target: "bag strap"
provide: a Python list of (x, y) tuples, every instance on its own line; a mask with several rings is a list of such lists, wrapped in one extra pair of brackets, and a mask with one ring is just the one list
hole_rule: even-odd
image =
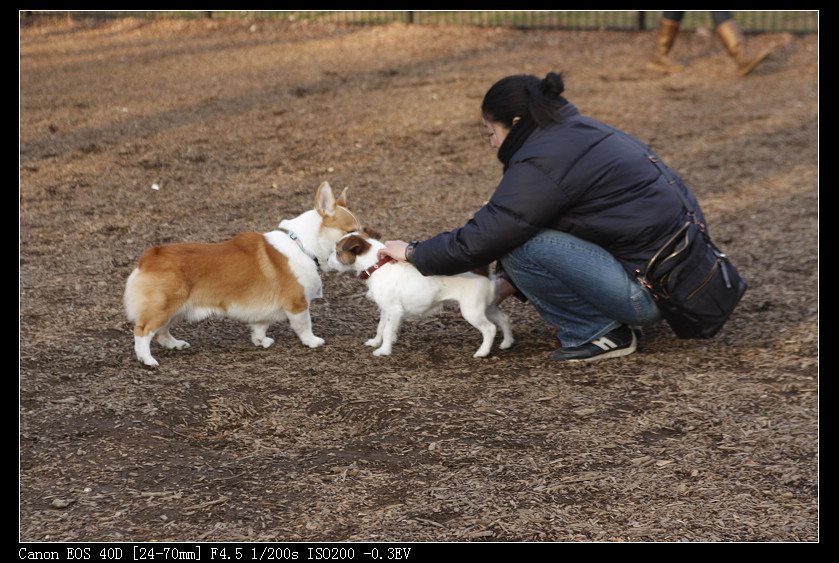
[[(675, 173), (666, 165), (660, 159), (648, 146), (636, 138), (627, 134), (628, 138), (639, 147), (644, 154), (665, 178), (670, 185), (674, 186), (676, 194), (682, 202), (685, 211), (690, 220), (698, 226), (705, 242), (716, 256), (720, 266), (725, 285), (730, 290), (733, 286), (727, 266), (728, 258), (711, 240), (704, 224), (697, 220), (694, 210), (683, 191), (679, 188)], [(643, 275), (638, 272), (642, 284), (652, 289), (652, 285), (647, 277), (647, 271)], [(684, 225), (674, 237), (678, 237), (684, 230)], [(651, 264), (660, 257), (658, 253), (650, 262)], [(665, 247), (671, 244), (672, 240)]]
[[(732, 284), (727, 266), (728, 257), (714, 244), (709, 235), (704, 224), (697, 220), (695, 213), (686, 196), (679, 187), (675, 174), (668, 166), (664, 164), (656, 154), (648, 147), (633, 137), (629, 136), (635, 143), (639, 145), (645, 155), (664, 177), (670, 185), (674, 186), (676, 194), (682, 202), (685, 212), (691, 221), (697, 225), (705, 243), (709, 246), (711, 250), (716, 256), (719, 263), (726, 287), (732, 289)], [(651, 286), (647, 277), (648, 272), (646, 270), (640, 281), (649, 287)], [(648, 267), (660, 258), (658, 254), (649, 262)], [(674, 237), (678, 237), (684, 230), (684, 225)], [(665, 247), (669, 245), (669, 241)]]
[(649, 147), (638, 139), (628, 134), (626, 136), (641, 150), (644, 155), (656, 168), (664, 177), (668, 184), (674, 187), (674, 191), (681, 201), (686, 214), (692, 221), (700, 225), (704, 232), (704, 225), (697, 221), (695, 211), (686, 196), (680, 188), (675, 173), (665, 164), (661, 160)]
[[(647, 145), (631, 135), (625, 134), (627, 138), (636, 146), (674, 189), (675, 193), (682, 203), (683, 209), (690, 222), (698, 226), (699, 230), (706, 242), (723, 263), (723, 275), (727, 284), (730, 288), (729, 276), (724, 263), (727, 258), (711, 241), (704, 224), (697, 220), (695, 212), (686, 195), (680, 187), (676, 174), (665, 164), (661, 160), (655, 152)], [(683, 234), (687, 225), (687, 222), (656, 254), (648, 263), (645, 272), (636, 271), (636, 278), (643, 285), (652, 290), (652, 285), (648, 277), (651, 267), (662, 258), (661, 251), (672, 245), (673, 241)]]

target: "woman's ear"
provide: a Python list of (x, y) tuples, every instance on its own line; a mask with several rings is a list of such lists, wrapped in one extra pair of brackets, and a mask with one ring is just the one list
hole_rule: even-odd
[(514, 117), (511, 124), (511, 127), (516, 125), (520, 120), (520, 117), (516, 116), (518, 117)]

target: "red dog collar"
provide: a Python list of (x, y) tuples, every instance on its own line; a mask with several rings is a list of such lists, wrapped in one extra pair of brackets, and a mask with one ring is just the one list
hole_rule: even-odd
[(391, 262), (395, 262), (396, 260), (389, 256), (385, 256), (379, 260), (376, 264), (367, 269), (362, 271), (359, 275), (360, 279), (365, 280), (369, 278), (373, 273), (386, 264)]

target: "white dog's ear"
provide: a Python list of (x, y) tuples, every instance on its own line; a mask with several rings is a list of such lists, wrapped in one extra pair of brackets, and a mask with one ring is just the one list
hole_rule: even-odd
[(356, 256), (364, 254), (371, 246), (369, 242), (362, 237), (357, 235), (352, 235), (348, 238), (347, 243), (344, 247), (346, 250)]
[(315, 203), (317, 211), (322, 215), (333, 215), (337, 206), (331, 187), (328, 182), (323, 181), (316, 192), (316, 201)]

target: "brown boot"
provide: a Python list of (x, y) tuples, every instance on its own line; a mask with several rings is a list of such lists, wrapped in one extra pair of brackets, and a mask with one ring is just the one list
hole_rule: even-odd
[(674, 72), (682, 70), (684, 66), (671, 60), (668, 56), (680, 27), (680, 22), (662, 18), (659, 23), (656, 47), (652, 58), (647, 62), (647, 69), (665, 72)]
[(745, 76), (757, 67), (772, 51), (767, 49), (755, 55), (747, 54), (745, 50), (745, 42), (742, 34), (739, 28), (733, 20), (729, 19), (717, 26), (716, 33), (728, 52), (736, 62), (739, 76)]

